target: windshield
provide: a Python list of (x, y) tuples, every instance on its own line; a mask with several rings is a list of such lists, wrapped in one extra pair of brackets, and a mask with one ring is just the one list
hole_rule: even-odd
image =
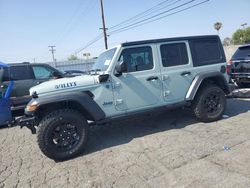
[(100, 55), (97, 60), (95, 64), (93, 65), (92, 69), (95, 71), (106, 71), (108, 68), (115, 53), (117, 48), (112, 48), (114, 49), (111, 49), (101, 54)]

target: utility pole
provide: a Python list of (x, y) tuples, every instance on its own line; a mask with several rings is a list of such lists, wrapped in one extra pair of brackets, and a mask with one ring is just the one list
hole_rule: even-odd
[(108, 49), (107, 38), (107, 32), (106, 31), (107, 29), (105, 25), (104, 11), (103, 6), (103, 2), (104, 1), (100, 0), (101, 8), (102, 19), (102, 23), (103, 27), (99, 29), (102, 29), (103, 31), (104, 37), (105, 49)]
[(53, 62), (55, 62), (55, 59), (54, 54), (56, 50), (54, 48), (57, 46), (47, 46), (51, 49), (48, 50), (51, 51), (52, 55)]
[(54, 54), (56, 50), (54, 48), (57, 46), (47, 46), (51, 49), (48, 50), (51, 51), (52, 55), (53, 62), (55, 67), (56, 67), (55, 62), (56, 64)]

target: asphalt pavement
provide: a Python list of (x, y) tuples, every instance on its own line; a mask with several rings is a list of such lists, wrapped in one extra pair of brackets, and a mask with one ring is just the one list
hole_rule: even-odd
[(0, 129), (0, 187), (108, 187), (157, 187), (188, 187), (192, 188), (199, 187), (237, 187), (250, 188), (250, 98), (232, 98), (228, 100), (227, 109), (222, 120), (211, 123), (202, 123), (196, 120), (189, 109), (178, 109), (159, 113), (148, 116), (142, 116), (115, 124), (92, 128), (89, 141), (85, 151), (77, 158), (63, 162), (56, 162), (44, 156), (40, 151), (36, 142), (36, 136), (31, 134), (27, 128), (21, 129), (17, 127)]

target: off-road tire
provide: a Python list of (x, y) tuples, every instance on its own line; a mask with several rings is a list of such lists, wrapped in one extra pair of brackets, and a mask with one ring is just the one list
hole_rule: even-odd
[[(75, 157), (82, 152), (86, 143), (88, 135), (89, 126), (84, 116), (77, 111), (69, 109), (60, 109), (62, 110), (57, 110), (45, 116), (41, 121), (38, 127), (37, 138), (38, 143), (39, 147), (43, 153), (43, 154), (52, 159), (59, 161), (66, 160)], [(55, 133), (56, 129), (61, 129), (60, 127), (64, 127), (66, 126), (70, 126), (74, 128), (73, 131), (78, 132), (73, 134), (72, 132), (68, 131), (68, 134), (72, 133), (70, 138), (73, 139), (77, 138), (73, 146), (69, 145), (69, 148), (59, 148), (65, 145), (58, 147), (59, 143), (55, 143), (53, 136), (60, 133)], [(59, 131), (68, 129), (63, 129)]]
[[(192, 103), (192, 109), (196, 117), (200, 120), (204, 122), (210, 122), (215, 121), (221, 119), (222, 116), (226, 108), (226, 99), (224, 91), (219, 87), (216, 85), (211, 84), (207, 84), (200, 87), (198, 91), (193, 102)], [(215, 112), (211, 113), (209, 111), (214, 108), (215, 108)]]

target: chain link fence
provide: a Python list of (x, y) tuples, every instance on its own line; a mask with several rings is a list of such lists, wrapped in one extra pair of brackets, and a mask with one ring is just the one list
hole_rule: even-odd
[(95, 60), (94, 59), (86, 60), (81, 59), (81, 60), (64, 61), (52, 62), (48, 62), (46, 63), (52, 66), (61, 71), (72, 70), (77, 70), (86, 72), (87, 71), (91, 70), (92, 67), (95, 62)]

